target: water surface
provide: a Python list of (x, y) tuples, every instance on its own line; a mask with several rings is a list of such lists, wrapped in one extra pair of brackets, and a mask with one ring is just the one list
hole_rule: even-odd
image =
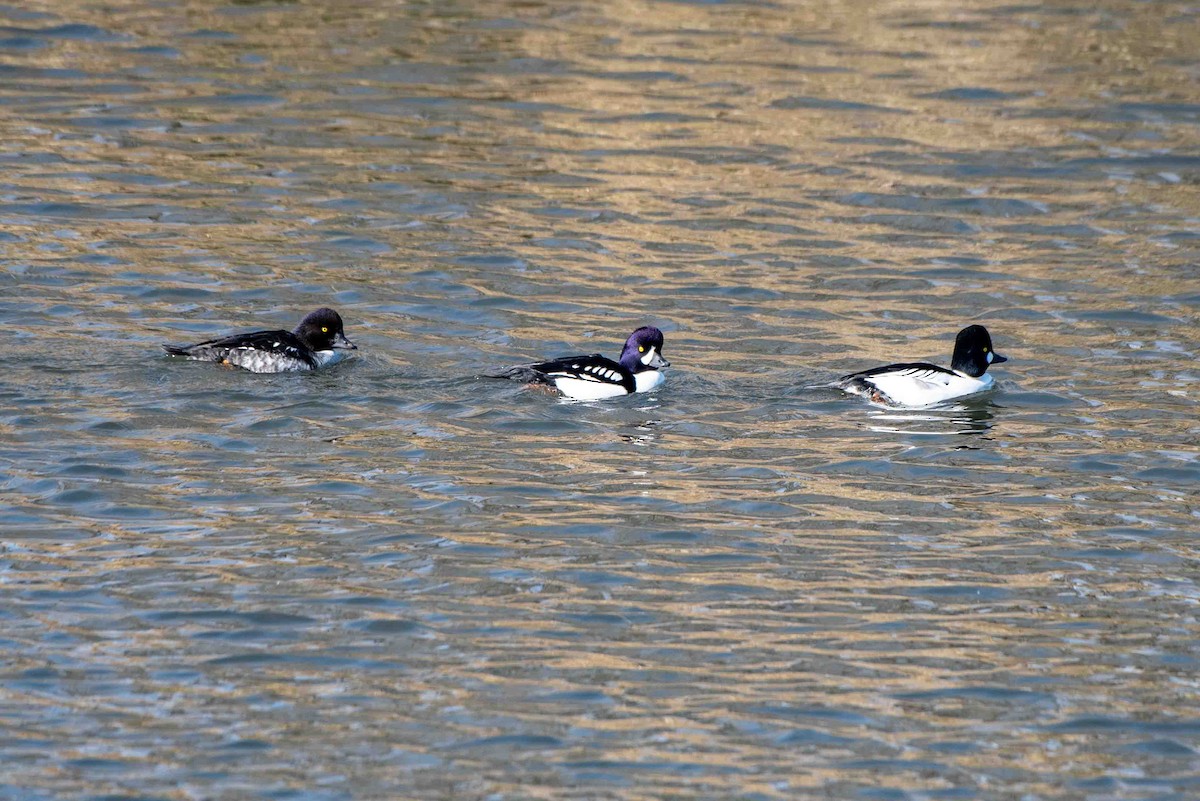
[[(0, 7), (0, 319), (8, 368), (0, 382), (0, 722), (0, 797), (19, 799), (709, 798), (714, 799), (1192, 799), (1199, 791), (1197, 460), (1199, 16), (1189, 4), (711, 3), (156, 3), (120, 0), (99, 7), (38, 2)], [(937, 410), (882, 411), (821, 386), (842, 373), (899, 358), (948, 362), (955, 331), (983, 322), (1009, 360), (993, 396)], [(340, 310), (360, 357), (320, 374), (260, 376), (163, 358), (157, 346), (259, 327), (289, 327), (321, 304)], [(672, 370), (660, 391), (607, 403), (573, 403), (479, 376), (504, 365), (575, 351), (614, 354), (640, 324), (662, 326)]]

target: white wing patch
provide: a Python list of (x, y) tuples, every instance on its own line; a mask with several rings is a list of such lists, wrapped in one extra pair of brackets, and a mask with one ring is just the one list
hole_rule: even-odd
[(611, 398), (627, 394), (624, 375), (620, 370), (602, 363), (589, 363), (582, 361), (571, 361), (553, 370), (549, 370), (545, 374), (562, 394), (571, 398), (585, 400), (594, 400)]
[(571, 363), (569, 370), (560, 370), (548, 372), (548, 376), (555, 379), (568, 378), (599, 383), (609, 383), (622, 386), (622, 374), (615, 370), (601, 365), (585, 365), (578, 363)]
[(953, 374), (938, 370), (914, 368), (883, 375), (900, 375), (912, 377), (914, 379), (935, 384), (946, 384), (951, 379), (955, 377)]

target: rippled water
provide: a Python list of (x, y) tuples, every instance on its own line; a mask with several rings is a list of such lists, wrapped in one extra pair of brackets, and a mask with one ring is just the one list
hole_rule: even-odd
[[(540, 798), (1185, 799), (1200, 796), (1198, 461), (1200, 9), (1176, 2), (1023, 5), (928, 3), (158, 3), (121, 0), (100, 5), (35, 2), (0, 7), (0, 311), (7, 368), (0, 382), (0, 797), (18, 799), (225, 799)], [(1007, 357), (992, 397), (937, 411), (883, 411), (820, 386), (840, 374), (897, 358), (948, 361), (955, 331), (984, 322)], [(339, 308), (361, 357), (320, 374), (262, 376), (162, 358), (157, 344), (294, 323), (320, 304)], [(661, 325), (673, 366), (661, 391), (602, 404), (573, 403), (479, 376), (500, 366), (570, 352), (616, 352), (639, 324)]]

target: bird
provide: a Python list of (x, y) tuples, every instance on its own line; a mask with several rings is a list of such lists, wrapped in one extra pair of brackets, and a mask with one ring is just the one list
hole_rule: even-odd
[(888, 406), (921, 407), (978, 394), (994, 388), (994, 378), (986, 373), (990, 365), (1006, 362), (1007, 358), (995, 351), (988, 331), (983, 325), (970, 325), (959, 332), (956, 338), (950, 369), (928, 363), (901, 363), (878, 367), (844, 376), (832, 385), (848, 393), (863, 396), (872, 402)]
[(320, 308), (306, 315), (294, 331), (268, 330), (237, 334), (189, 345), (162, 344), (164, 351), (171, 356), (185, 357), (190, 360), (208, 361), (245, 369), (257, 373), (269, 373), (307, 371), (331, 365), (345, 358), (350, 350), (357, 350), (357, 346), (345, 337), (342, 318), (331, 308)]
[(554, 386), (564, 397), (581, 400), (600, 400), (651, 390), (662, 384), (665, 379), (660, 369), (671, 365), (662, 355), (664, 339), (662, 331), (655, 327), (645, 326), (637, 329), (629, 336), (618, 360), (614, 361), (598, 354), (563, 357), (544, 362), (513, 366), (492, 377), (511, 379)]

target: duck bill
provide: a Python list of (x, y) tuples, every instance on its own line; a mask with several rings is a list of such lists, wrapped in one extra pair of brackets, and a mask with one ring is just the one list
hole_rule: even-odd
[(655, 352), (652, 358), (645, 364), (649, 367), (657, 369), (670, 366), (670, 362), (656, 352)]
[(334, 339), (332, 343), (332, 349), (357, 350), (357, 346), (346, 338), (343, 334), (338, 334)]
[(1002, 363), (1008, 361), (1007, 357), (1003, 356), (995, 352), (991, 352), (989, 360), (989, 364), (995, 364)]

